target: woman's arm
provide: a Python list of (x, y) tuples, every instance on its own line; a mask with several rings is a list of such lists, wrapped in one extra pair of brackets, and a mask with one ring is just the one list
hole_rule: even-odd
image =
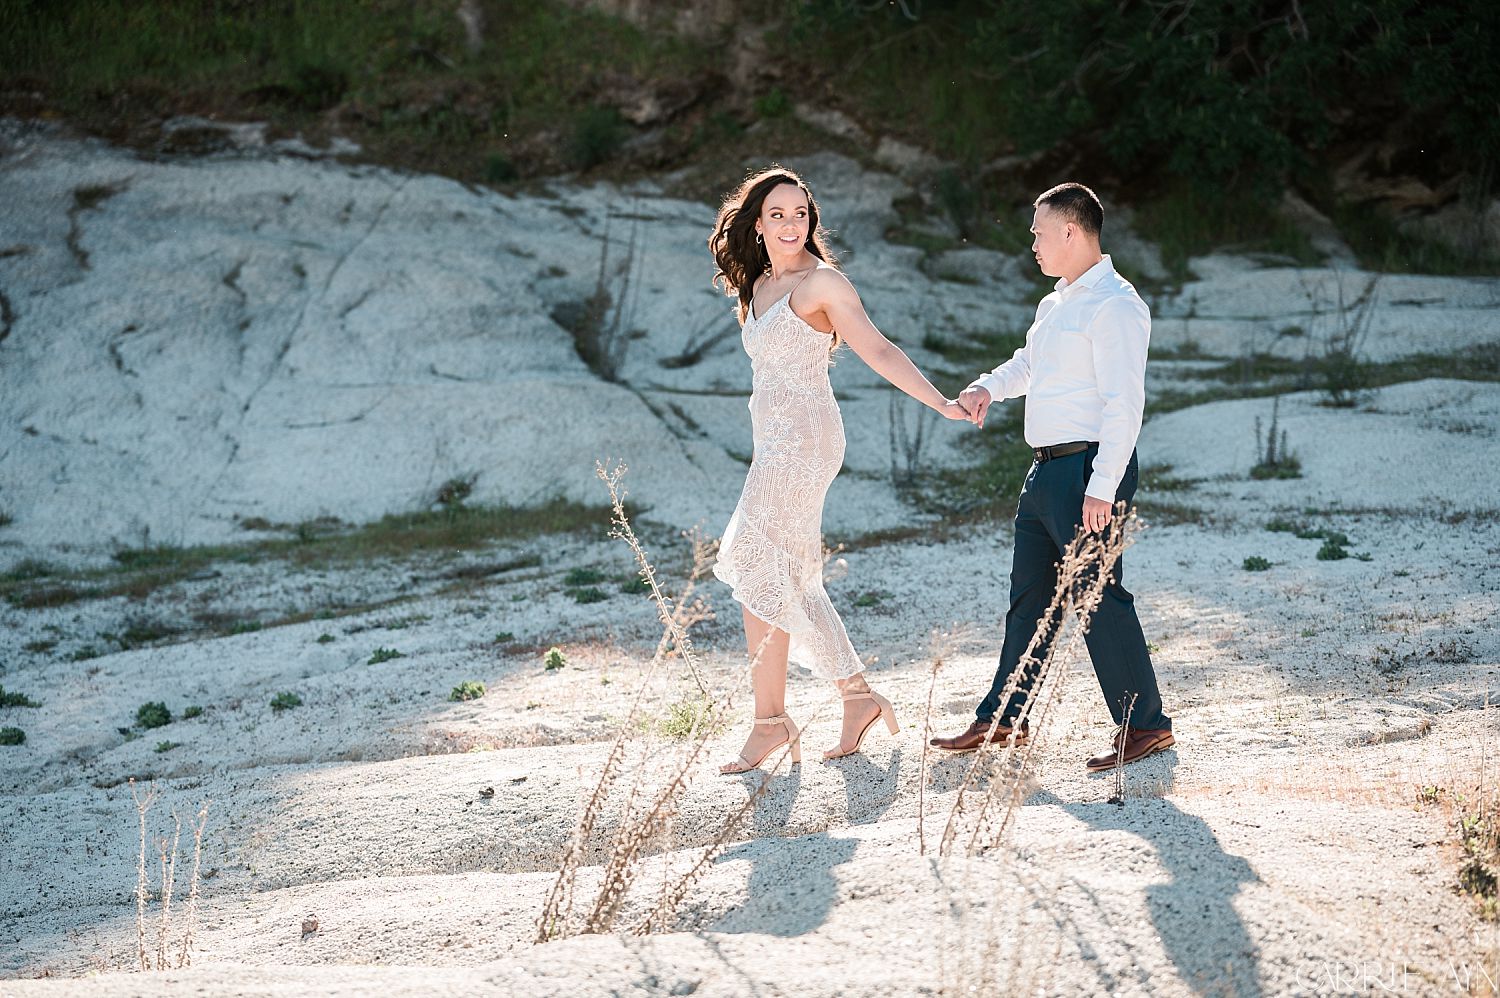
[(806, 289), (816, 295), (820, 311), (824, 312), (842, 340), (873, 370), (897, 388), (950, 418), (965, 419), (967, 414), (935, 388), (902, 350), (883, 335), (871, 322), (854, 287), (841, 272), (825, 269), (810, 277), (806, 284), (819, 283)]

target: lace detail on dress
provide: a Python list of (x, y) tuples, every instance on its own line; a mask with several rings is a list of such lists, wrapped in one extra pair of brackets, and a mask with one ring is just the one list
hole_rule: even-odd
[(732, 588), (734, 598), (760, 619), (790, 634), (789, 659), (823, 678), (844, 679), (864, 669), (824, 588), (821, 519), (826, 492), (842, 465), (845, 448), (843, 425), (828, 377), (830, 337), (812, 328), (791, 309), (789, 292), (758, 317), (748, 315), (741, 338), (752, 363), (752, 394), (749, 402), (755, 451), (742, 494), (721, 541), (713, 574)]

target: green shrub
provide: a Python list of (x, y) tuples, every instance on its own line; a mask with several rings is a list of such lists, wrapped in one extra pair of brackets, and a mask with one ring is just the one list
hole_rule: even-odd
[(569, 594), (580, 604), (590, 604), (606, 600), (609, 596), (604, 591), (594, 586), (586, 587), (568, 590)]
[(771, 118), (780, 117), (788, 113), (791, 108), (791, 101), (779, 87), (774, 87), (754, 100), (753, 106), (756, 116), (763, 118)]
[(566, 573), (563, 580), (564, 586), (577, 587), (591, 585), (604, 581), (606, 577), (604, 573), (596, 569), (590, 568), (573, 568)]
[(277, 694), (270, 702), (270, 706), (275, 713), (301, 706), (303, 702), (302, 698), (294, 692), (284, 691)]
[(1260, 556), (1250, 556), (1244, 559), (1242, 566), (1243, 570), (1255, 572), (1267, 570), (1271, 567), (1271, 562)]
[(1325, 541), (1318, 551), (1316, 556), (1318, 560), (1341, 560), (1349, 557), (1349, 553), (1345, 547), (1334, 539), (1330, 538)]
[(320, 644), (332, 643), (336, 639), (331, 633), (321, 633), (316, 640)]
[(456, 702), (470, 701), (483, 697), (487, 689), (483, 682), (475, 680), (466, 680), (454, 687), (450, 693), (449, 700)]
[(154, 750), (157, 753), (164, 753), (181, 746), (181, 743), (163, 740), (157, 743)]
[(378, 647), (371, 655), (367, 661), (367, 664), (372, 665), (379, 664), (390, 660), (407, 657), (396, 649), (392, 648)]
[(140, 728), (151, 729), (167, 725), (172, 722), (172, 716), (164, 702), (147, 702), (140, 706), (136, 714), (136, 723)]
[(24, 731), (15, 727), (0, 727), (0, 745), (7, 746), (17, 746), (23, 744), (26, 738)]
[(568, 663), (567, 658), (559, 647), (554, 646), (547, 651), (543, 660), (545, 669), (549, 671), (564, 668)]
[(185, 720), (200, 717), (204, 712), (203, 706), (193, 705), (185, 708), (180, 717)]
[(487, 183), (496, 184), (510, 183), (518, 179), (519, 173), (514, 164), (507, 158), (498, 154), (491, 154), (485, 158), (483, 173), (484, 178)]
[(608, 161), (622, 144), (625, 134), (625, 124), (616, 108), (595, 105), (578, 113), (572, 122), (572, 131), (567, 147), (567, 162), (573, 169), (586, 170)]
[(30, 699), (27, 695), (12, 691), (8, 692), (0, 685), (0, 707), (13, 707), (36, 708), (40, 707), (41, 703)]
[(493, 640), (495, 644), (503, 644), (512, 642), (516, 639), (514, 633), (509, 631), (501, 631), (496, 634)]

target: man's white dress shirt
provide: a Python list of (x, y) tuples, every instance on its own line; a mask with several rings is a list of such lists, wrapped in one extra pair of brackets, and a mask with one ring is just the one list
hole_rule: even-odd
[(970, 385), (986, 389), (994, 402), (1026, 395), (1023, 436), (1032, 448), (1077, 441), (1096, 441), (1100, 444), (1085, 494), (1112, 503), (1134, 448), (1143, 419), (1144, 377), (1150, 331), (1150, 310), (1130, 283), (1116, 272), (1107, 254), (1073, 283), (1062, 278), (1040, 303), (1024, 344), (1009, 360)]

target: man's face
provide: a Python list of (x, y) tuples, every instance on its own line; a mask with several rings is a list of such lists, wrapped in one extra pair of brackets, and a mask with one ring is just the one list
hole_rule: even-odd
[(1036, 207), (1031, 230), (1033, 237), (1032, 251), (1043, 274), (1050, 277), (1062, 277), (1064, 259), (1069, 243), (1068, 236), (1069, 224), (1049, 206), (1044, 204)]

